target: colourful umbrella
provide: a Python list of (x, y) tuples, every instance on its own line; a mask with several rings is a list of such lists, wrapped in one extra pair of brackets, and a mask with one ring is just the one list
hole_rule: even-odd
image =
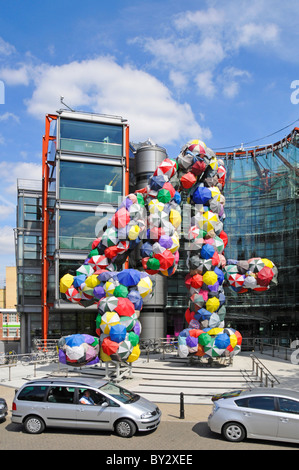
[(110, 336), (111, 340), (117, 343), (123, 342), (126, 337), (127, 331), (125, 325), (118, 323), (120, 324), (118, 324), (111, 326), (110, 331)]
[(123, 340), (119, 345), (118, 351), (117, 352), (120, 357), (122, 360), (126, 360), (130, 355), (131, 354), (133, 349), (133, 345), (127, 340)]
[(205, 143), (203, 141), (196, 139), (194, 140), (192, 140), (187, 143), (187, 147), (189, 151), (196, 155), (201, 154), (206, 154), (207, 147)]
[(116, 211), (111, 220), (112, 225), (116, 227), (117, 228), (122, 228), (126, 226), (129, 223), (130, 219), (130, 215), (128, 211), (127, 211), (125, 207), (122, 207)]
[(116, 312), (112, 311), (113, 312), (107, 311), (109, 312), (105, 312), (101, 319), (101, 322), (100, 327), (103, 333), (105, 334), (109, 334), (110, 332), (111, 327), (119, 323), (120, 319), (119, 315)]
[(244, 284), (245, 278), (245, 276), (237, 273), (233, 274), (230, 274), (228, 278), (229, 284), (234, 287), (240, 287)]
[(60, 292), (62, 293), (66, 293), (66, 292), (73, 284), (74, 276), (73, 276), (69, 274), (65, 274), (60, 280)]
[(144, 277), (138, 282), (137, 287), (139, 292), (142, 298), (144, 298), (152, 292), (152, 288), (153, 286), (150, 277)]
[(101, 347), (104, 353), (110, 356), (112, 354), (116, 353), (119, 347), (119, 343), (112, 340), (108, 337), (106, 337), (102, 342)]
[(118, 303), (116, 307), (114, 307), (114, 311), (118, 313), (119, 316), (132, 316), (135, 312), (135, 307), (131, 300), (128, 299), (130, 298), (125, 297), (121, 297), (119, 298), (118, 299)]
[(76, 271), (76, 275), (80, 275), (83, 274), (87, 276), (89, 276), (93, 274), (94, 272), (94, 270), (92, 266), (88, 264), (86, 265), (81, 265)]
[(81, 298), (81, 293), (77, 291), (78, 290), (73, 287), (70, 287), (65, 293), (68, 300), (69, 300), (73, 303), (77, 303), (80, 302)]

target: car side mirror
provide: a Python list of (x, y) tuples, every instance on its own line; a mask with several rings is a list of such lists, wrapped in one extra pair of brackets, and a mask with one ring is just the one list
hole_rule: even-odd
[(108, 402), (104, 401), (106, 402), (104, 402), (100, 405), (104, 408), (108, 407), (109, 406)]

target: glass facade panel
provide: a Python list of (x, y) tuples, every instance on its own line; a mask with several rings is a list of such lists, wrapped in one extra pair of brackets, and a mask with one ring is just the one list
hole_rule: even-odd
[(60, 146), (61, 150), (74, 151), (74, 152), (100, 154), (116, 156), (123, 156), (123, 127), (118, 125), (88, 122), (78, 121), (74, 120), (60, 119)]
[(87, 202), (117, 204), (122, 194), (123, 178), (123, 168), (120, 166), (104, 165), (88, 163), (67, 161), (60, 160), (60, 200), (82, 201)]
[(92, 243), (112, 215), (105, 212), (93, 212), (70, 210), (60, 210), (59, 213), (60, 218), (59, 223), (59, 248), (63, 249), (80, 250), (90, 250)]
[(252, 292), (237, 295), (228, 289), (226, 293), (226, 303), (228, 314), (238, 315), (242, 314), (246, 319), (255, 318), (268, 323), (267, 334), (271, 333), (270, 319), (279, 318), (289, 322), (296, 319), (296, 268), (298, 261), (297, 235), (298, 231), (298, 195), (298, 177), (295, 172), (299, 162), (299, 150), (294, 145), (290, 144), (278, 151), (246, 158), (238, 157), (226, 160), (227, 176), (224, 192), (226, 200), (225, 210), (226, 216), (224, 230), (228, 235), (229, 241), (225, 251), (226, 259), (247, 259), (257, 256), (264, 257), (272, 260), (278, 268), (278, 285), (265, 292), (258, 293)]

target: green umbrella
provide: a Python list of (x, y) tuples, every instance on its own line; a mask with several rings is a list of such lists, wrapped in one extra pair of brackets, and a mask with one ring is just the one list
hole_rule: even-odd
[(87, 264), (88, 265), (83, 265), (79, 267), (76, 271), (76, 275), (84, 274), (88, 276), (92, 275), (94, 272), (92, 266)]
[(109, 227), (104, 233), (102, 237), (102, 244), (105, 246), (109, 247), (117, 244), (119, 240), (118, 239), (118, 232), (113, 227)]
[(139, 342), (139, 337), (136, 333), (132, 332), (130, 332), (128, 336), (128, 339), (133, 346), (136, 346)]
[(170, 202), (171, 198), (171, 196), (170, 191), (169, 191), (166, 189), (160, 189), (158, 193), (157, 198), (160, 202), (166, 203)]
[(135, 324), (137, 320), (137, 316), (134, 312), (134, 314), (130, 316), (120, 316), (120, 323), (125, 325), (127, 331), (131, 331), (135, 325)]
[(101, 320), (102, 317), (99, 313), (96, 318), (96, 327), (97, 329), (100, 328)]
[(131, 353), (133, 349), (133, 345), (131, 344), (129, 340), (123, 340), (119, 345), (118, 351), (117, 352), (120, 357), (122, 360), (126, 360), (129, 356)]
[(147, 262), (147, 268), (151, 270), (158, 270), (160, 267), (160, 261), (158, 259), (154, 258), (149, 258), (149, 260)]
[(100, 309), (105, 312), (108, 311), (114, 311), (114, 308), (117, 307), (118, 303), (118, 299), (114, 296), (109, 296), (111, 297), (106, 297), (101, 299), (99, 303), (99, 309)]
[(208, 346), (210, 346), (212, 344), (212, 340), (211, 336), (207, 333), (201, 333), (198, 338), (198, 343), (205, 347)]
[(114, 290), (114, 296), (117, 297), (127, 297), (129, 292), (127, 287), (125, 285), (119, 284), (121, 285), (116, 286)]

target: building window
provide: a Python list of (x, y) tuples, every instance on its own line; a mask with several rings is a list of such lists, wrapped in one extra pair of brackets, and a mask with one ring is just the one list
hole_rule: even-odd
[(60, 218), (59, 223), (59, 248), (75, 250), (90, 250), (92, 243), (99, 235), (109, 219), (112, 216), (106, 212), (98, 213), (84, 211), (66, 210), (60, 210), (59, 213)]
[(84, 153), (101, 154), (115, 156), (122, 156), (123, 152), (123, 127), (118, 125), (104, 124), (100, 123), (84, 122), (73, 120), (60, 119), (60, 149), (75, 152)]
[(68, 161), (60, 160), (60, 200), (92, 202), (101, 203), (118, 204), (119, 200), (122, 194), (123, 178), (123, 167), (119, 166), (106, 165)]

